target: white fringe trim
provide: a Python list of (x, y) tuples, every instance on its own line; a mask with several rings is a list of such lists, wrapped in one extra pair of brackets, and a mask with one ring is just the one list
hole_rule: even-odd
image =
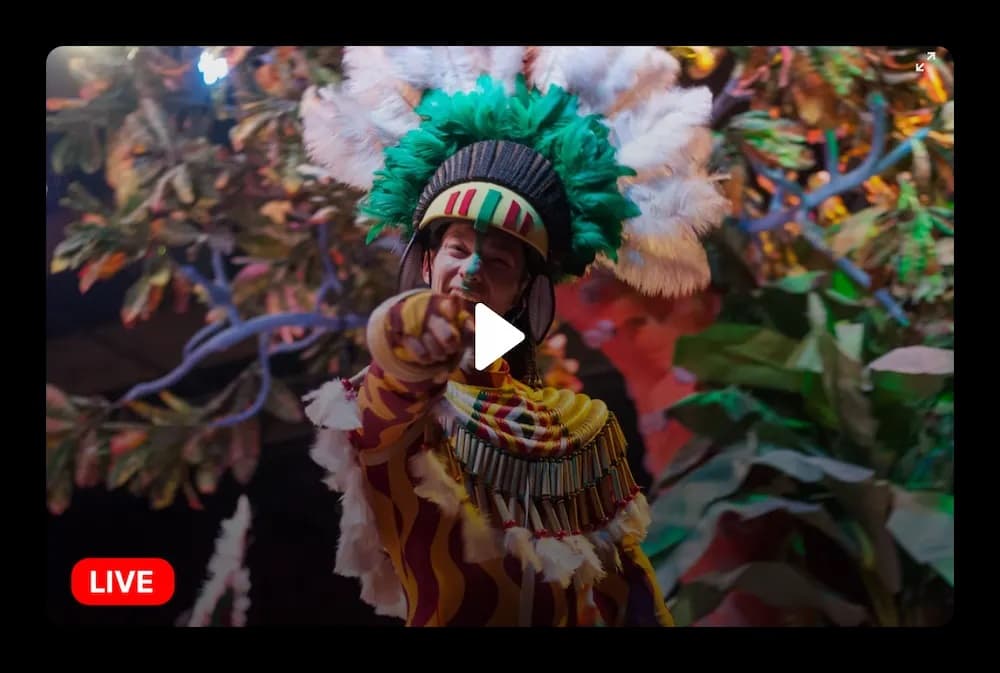
[(353, 390), (348, 389), (349, 384), (341, 379), (335, 379), (325, 383), (320, 388), (309, 393), (303, 397), (303, 402), (311, 402), (303, 409), (308, 418), (318, 427), (346, 430), (354, 429), (361, 426), (360, 412), (356, 403), (356, 396)]
[(405, 594), (379, 538), (374, 515), (365, 493), (364, 478), (356, 450), (349, 440), (348, 431), (361, 426), (360, 417), (354, 395), (348, 392), (340, 380), (334, 380), (304, 398), (313, 401), (307, 412), (315, 424), (326, 427), (318, 430), (317, 440), (310, 453), (311, 458), (329, 472), (324, 481), (330, 489), (342, 493), (341, 499), (342, 511), (340, 523), (340, 534), (334, 570), (339, 575), (358, 578), (362, 586), (361, 599), (374, 607), (376, 614), (406, 619), (407, 603)]
[(521, 561), (522, 570), (530, 568), (541, 573), (545, 581), (558, 583), (566, 589), (571, 583), (581, 587), (592, 586), (606, 575), (608, 566), (621, 570), (622, 564), (615, 544), (626, 536), (644, 539), (650, 520), (648, 501), (639, 493), (614, 518), (605, 529), (584, 535), (570, 535), (561, 539), (554, 537), (536, 537), (532, 531), (522, 526), (512, 526), (503, 531), (491, 526), (484, 516), (470, 501), (464, 487), (450, 476), (441, 462), (431, 451), (422, 451), (410, 459), (410, 469), (418, 483), (414, 490), (417, 495), (438, 505), (446, 516), (462, 518), (465, 561), (472, 563), (499, 558), (506, 552)]

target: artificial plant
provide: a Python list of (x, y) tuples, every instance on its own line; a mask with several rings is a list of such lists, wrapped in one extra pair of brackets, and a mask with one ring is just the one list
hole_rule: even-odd
[[(49, 509), (56, 514), (68, 508), (75, 487), (127, 488), (162, 509), (183, 493), (192, 507), (200, 507), (199, 494), (211, 493), (226, 470), (244, 484), (252, 477), (260, 448), (260, 423), (263, 413), (294, 424), (303, 420), (299, 397), (304, 388), (364, 359), (364, 315), (391, 291), (391, 278), (377, 271), (390, 265), (387, 247), (363, 245), (363, 232), (354, 225), (356, 195), (307, 162), (297, 110), (303, 89), (339, 77), (338, 48), (267, 47), (189, 48), (124, 47), (79, 49), (68, 56), (68, 68), (80, 82), (79, 97), (47, 100), (47, 129), (57, 138), (50, 157), (55, 173), (102, 173), (107, 190), (91, 194), (78, 179), (70, 184), (60, 204), (75, 213), (51, 259), (51, 273), (78, 273), (80, 293), (130, 267), (140, 272), (124, 298), (120, 317), (126, 327), (164, 310), (186, 310), (192, 295), (205, 307), (205, 324), (178, 354), (178, 367), (155, 380), (137, 385), (118, 399), (79, 396), (48, 385), (46, 397), (47, 485)], [(207, 357), (248, 340), (256, 342), (257, 357), (232, 380), (221, 381), (215, 394), (205, 399), (182, 399), (171, 390)], [(275, 358), (299, 358), (294, 379), (272, 373)], [(215, 67), (229, 72), (225, 78), (205, 76)]]
[(942, 49), (783, 48), (679, 49), (694, 80), (728, 68), (729, 80), (716, 102), (716, 164), (729, 172), (732, 215), (712, 244), (713, 280), (724, 299), (716, 321), (706, 330), (677, 339), (673, 363), (698, 378), (698, 390), (664, 411), (670, 422), (681, 423), (695, 434), (653, 485), (653, 526), (645, 545), (680, 624), (750, 624), (929, 625), (950, 619), (954, 574), (954, 330), (953, 105), (951, 61)]

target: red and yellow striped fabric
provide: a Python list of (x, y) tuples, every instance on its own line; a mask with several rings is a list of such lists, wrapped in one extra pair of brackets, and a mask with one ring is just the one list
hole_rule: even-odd
[[(621, 569), (607, 568), (607, 574), (594, 587), (571, 584), (567, 587), (532, 576), (533, 591), (521, 591), (525, 580), (519, 560), (511, 555), (474, 564), (464, 561), (462, 531), (459, 516), (450, 516), (436, 504), (415, 494), (417, 482), (409, 459), (422, 449), (426, 424), (436, 422), (431, 409), (448, 382), (406, 381), (386, 371), (388, 353), (380, 353), (384, 365), (374, 361), (357, 392), (362, 425), (349, 436), (359, 453), (368, 498), (382, 544), (388, 554), (407, 599), (406, 625), (414, 626), (516, 626), (522, 621), (524, 595), (530, 596), (530, 624), (540, 626), (579, 626), (592, 624), (596, 614), (609, 626), (668, 626), (673, 624), (650, 564), (634, 538), (626, 537), (618, 542)], [(488, 370), (470, 375), (457, 371), (451, 379), (462, 383), (494, 389), (514, 387), (507, 363), (500, 359)], [(396, 304), (391, 321), (405, 320), (407, 316)]]

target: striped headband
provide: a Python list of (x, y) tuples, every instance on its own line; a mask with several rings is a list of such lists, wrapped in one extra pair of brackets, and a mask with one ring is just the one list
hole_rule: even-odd
[(440, 219), (462, 220), (472, 222), (478, 231), (485, 231), (487, 226), (494, 226), (523, 241), (538, 251), (544, 259), (548, 258), (548, 234), (538, 213), (528, 201), (515, 192), (501, 185), (480, 181), (471, 181), (452, 186), (438, 195), (432, 200), (417, 228), (422, 229), (429, 224)]

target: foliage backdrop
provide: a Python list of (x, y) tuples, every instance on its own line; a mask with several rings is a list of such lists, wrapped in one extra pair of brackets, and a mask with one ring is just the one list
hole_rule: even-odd
[[(683, 64), (687, 83), (708, 83), (716, 90), (714, 167), (729, 174), (725, 186), (734, 208), (723, 229), (709, 241), (714, 286), (699, 297), (652, 305), (600, 273), (560, 290), (560, 319), (625, 371), (647, 372), (628, 381), (635, 402), (657, 400), (642, 416), (648, 468), (654, 471), (654, 526), (645, 544), (680, 624), (937, 624), (949, 619), (953, 578), (953, 283), (954, 269), (952, 64), (941, 49), (743, 47), (670, 47)], [(354, 371), (365, 362), (363, 328), (366, 314), (393, 289), (394, 240), (366, 247), (354, 213), (355, 195), (305, 158), (296, 106), (305, 87), (338, 79), (341, 53), (338, 47), (121, 48), (84, 49), (68, 57), (80, 94), (46, 101), (53, 171), (103, 175), (108, 194), (94, 195), (75, 182), (61, 202), (76, 214), (51, 260), (51, 273), (77, 273), (81, 293), (131, 266), (142, 271), (123, 299), (121, 321), (128, 326), (162, 311), (186, 309), (192, 298), (208, 308), (206, 326), (191, 337), (175, 370), (112, 401), (47, 387), (47, 487), (49, 510), (56, 516), (72, 504), (74, 488), (125, 488), (160, 509), (183, 497), (195, 509), (227, 471), (246, 484), (258, 465), (261, 415), (301, 422), (300, 390), (273, 372), (275, 360), (293, 358), (308, 382)], [(243, 624), (249, 581), (242, 566), (251, 503), (244, 501), (223, 528), (203, 596), (188, 617), (199, 623)], [(206, 357), (248, 339), (257, 341), (258, 359), (208, 399), (182, 399), (169, 391)], [(565, 336), (557, 330), (542, 352), (548, 382), (579, 388), (578, 363), (565, 357)], [(701, 306), (679, 332), (656, 333), (694, 302)], [(652, 335), (622, 355), (614, 344), (628, 332)], [(206, 84), (221, 59), (229, 70), (225, 79)], [(665, 426), (684, 429), (662, 446)]]

